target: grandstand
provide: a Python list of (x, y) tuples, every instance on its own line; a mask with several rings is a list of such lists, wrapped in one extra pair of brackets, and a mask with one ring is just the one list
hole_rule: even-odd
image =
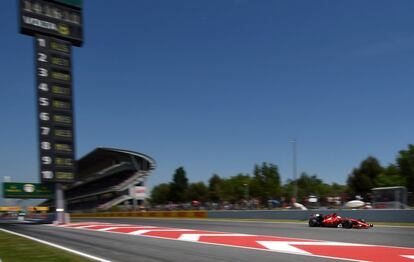
[[(145, 186), (146, 180), (149, 174), (155, 167), (155, 161), (149, 156), (136, 152), (118, 149), (101, 147), (94, 150), (77, 161), (77, 166), (78, 170), (76, 182), (70, 185), (66, 185), (64, 189), (68, 212), (91, 212), (107, 210), (117, 205), (130, 206), (133, 202), (134, 198), (133, 194), (135, 186)], [(49, 199), (46, 204), (53, 206), (54, 201)]]

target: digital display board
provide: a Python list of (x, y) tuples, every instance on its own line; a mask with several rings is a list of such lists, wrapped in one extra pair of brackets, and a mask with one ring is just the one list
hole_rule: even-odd
[(40, 35), (36, 35), (35, 42), (36, 57), (37, 97), (39, 132), (39, 144), (40, 176), (42, 182), (74, 182), (76, 169), (75, 165), (73, 105), (72, 100), (72, 91), (71, 46), (70, 42)]
[(54, 193), (54, 189), (52, 184), (27, 183), (3, 183), (3, 196), (6, 198), (39, 198), (44, 199), (51, 198)]
[(52, 1), (61, 3), (69, 6), (74, 7), (81, 9), (82, 9), (83, 1), (81, 0), (52, 0)]
[[(38, 0), (20, 0), (20, 29), (21, 33), (31, 35), (41, 34), (69, 41), (76, 46), (81, 46), (83, 41), (83, 29), (82, 22), (81, 2), (77, 1), (58, 1), (65, 4), (65, 5), (53, 2), (54, 1)], [(58, 46), (54, 48), (65, 48)]]

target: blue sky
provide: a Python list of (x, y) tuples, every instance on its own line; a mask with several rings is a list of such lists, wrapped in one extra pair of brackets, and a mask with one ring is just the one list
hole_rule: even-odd
[[(414, 1), (323, 1), (183, 0), (97, 1), (84, 0), (85, 45), (81, 48), (73, 48), (77, 149), (77, 158), (99, 146), (123, 148), (148, 154), (156, 160), (158, 166), (149, 179), (150, 186), (169, 181), (175, 169), (183, 165), (191, 182), (206, 181), (215, 173), (227, 177), (241, 173), (250, 173), (255, 163), (270, 162), (278, 165), (283, 181), (292, 177), (292, 148), (289, 139), (296, 138), (298, 142), (298, 171), (316, 174), (327, 182), (345, 183), (348, 174), (366, 157), (373, 154), (384, 166), (393, 162), (398, 152), (413, 143), (414, 51)], [(18, 33), (17, 1), (3, 1), (0, 11), (1, 57), (0, 97), (1, 177), (9, 174), (17, 182), (38, 182), (35, 88), (33, 38)]]

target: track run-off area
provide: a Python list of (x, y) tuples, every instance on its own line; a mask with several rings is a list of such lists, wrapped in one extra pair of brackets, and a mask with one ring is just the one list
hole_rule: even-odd
[(51, 242), (112, 261), (246, 261), (375, 261), (388, 262), (409, 261), (414, 262), (414, 227), (376, 227), (366, 230), (334, 228), (310, 228), (304, 223), (251, 222), (206, 220), (146, 219), (87, 219), (64, 225), (21, 225), (9, 224), (0, 226), (9, 230)]

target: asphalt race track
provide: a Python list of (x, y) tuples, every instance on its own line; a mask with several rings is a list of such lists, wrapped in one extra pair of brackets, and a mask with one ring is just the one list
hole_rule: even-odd
[[(40, 225), (18, 224), (0, 224), (0, 227), (54, 243), (112, 261), (141, 261), (145, 262), (166, 261), (198, 261), (202, 262), (223, 261), (252, 261), (256, 262), (279, 261), (295, 262), (300, 261), (350, 261), (346, 260), (265, 251), (261, 250), (202, 243), (181, 241), (140, 236), (141, 235), (115, 234), (93, 230), (86, 230)], [(414, 227), (376, 227), (366, 230), (361, 230), (334, 228), (309, 228), (306, 224), (286, 223), (249, 222), (203, 220), (144, 219), (96, 219), (77, 220), (84, 222), (88, 221), (107, 222), (117, 224), (124, 224), (185, 229), (265, 236), (271, 236), (341, 242), (414, 248)], [(414, 261), (413, 259), (403, 257), (401, 261)]]

